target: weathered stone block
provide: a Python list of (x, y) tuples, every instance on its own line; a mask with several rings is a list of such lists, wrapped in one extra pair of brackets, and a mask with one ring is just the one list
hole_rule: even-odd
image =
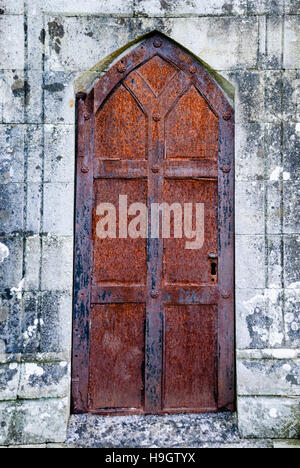
[(75, 130), (73, 126), (69, 125), (68, 126), (64, 125), (55, 126), (51, 125), (45, 125), (45, 161), (44, 182), (74, 182), (74, 164), (75, 160), (74, 155), (74, 144)]
[(74, 185), (71, 183), (46, 183), (44, 186), (44, 202), (43, 231), (44, 233), (54, 235), (61, 235), (68, 236), (73, 234), (74, 196)]
[(0, 263), (2, 263), (9, 255), (9, 251), (7, 247), (7, 246), (2, 243), (0, 243)]
[(283, 346), (284, 342), (284, 331), (282, 305), (282, 291), (274, 289), (258, 290), (251, 289), (247, 290), (236, 290), (236, 297), (237, 343), (237, 349), (250, 349), (279, 348)]
[[(267, 213), (267, 221), (266, 225), (267, 229), (267, 233), (272, 235), (275, 234), (282, 234), (282, 218), (283, 214), (282, 203), (282, 182), (271, 181), (267, 181), (265, 184), (266, 195)], [(277, 178), (277, 175), (280, 176), (279, 171), (274, 178)], [(273, 173), (275, 174), (276, 169)]]
[(18, 396), (22, 399), (34, 399), (60, 397), (67, 397), (69, 392), (70, 366), (67, 362), (62, 362), (58, 363), (25, 363), (21, 365), (21, 375)]
[(293, 289), (298, 288), (299, 290), (300, 276), (300, 256), (296, 254), (300, 252), (300, 235), (291, 235), (284, 237), (284, 259), (285, 269), (284, 273), (285, 281), (285, 287)]
[(230, 15), (246, 13), (247, 7), (247, 2), (244, 0), (208, 0), (204, 2), (201, 0), (195, 0), (191, 2), (188, 0), (167, 0), (163, 2), (159, 0), (138, 0), (135, 4), (135, 14), (138, 16), (179, 16), (208, 15)]
[(284, 10), (284, 4), (285, 0), (249, 0), (248, 3), (248, 13), (255, 14), (260, 13), (275, 14), (279, 14), (283, 12)]
[[(26, 73), (26, 83), (27, 83), (25, 104), (24, 113), (24, 119), (25, 123), (36, 124), (43, 123), (45, 108), (44, 110), (45, 105), (44, 98), (42, 64), (40, 69), (35, 69), (33, 70), (29, 69)], [(37, 59), (31, 63), (34, 63), (36, 68), (38, 68)]]
[(1, 337), (0, 342), (0, 355), (4, 355), (6, 352), (6, 346), (5, 342)]
[(0, 15), (0, 69), (24, 69), (24, 30), (23, 17), (16, 15)]
[[(65, 71), (87, 71), (108, 55), (116, 51), (137, 37), (133, 37), (133, 25), (131, 19), (117, 18), (107, 18), (91, 16), (77, 16), (69, 17), (58, 16), (47, 18), (45, 43), (46, 47), (46, 70)], [(143, 31), (139, 33), (142, 35)]]
[(59, 444), (47, 444), (46, 447), (48, 449), (65, 449), (68, 447), (63, 443)]
[(24, 209), (24, 188), (23, 184), (15, 183), (9, 183), (7, 184), (1, 185), (0, 198), (0, 235), (12, 234), (15, 233), (23, 231), (24, 217), (23, 213)]
[(265, 93), (264, 97), (265, 109), (265, 122), (272, 122), (276, 123), (281, 121), (283, 117), (282, 106), (282, 99), (283, 77), (283, 73), (280, 71), (267, 71), (264, 75), (264, 85)]
[(265, 158), (266, 178), (271, 180), (273, 182), (277, 182), (283, 178), (282, 159), (282, 128), (280, 124), (265, 123)]
[[(24, 126), (20, 125), (0, 125), (0, 183), (19, 182), (23, 182), (24, 178)], [(1, 187), (1, 191), (6, 189), (5, 187)]]
[(23, 0), (14, 0), (12, 3), (11, 0), (0, 0), (0, 14), (2, 15), (6, 15), (13, 14), (18, 15), (18, 14), (22, 15), (24, 11), (24, 4)]
[(48, 235), (43, 237), (42, 275), (42, 290), (55, 290), (60, 291), (71, 290), (72, 286), (73, 264), (73, 239), (70, 237), (56, 237)]
[(0, 114), (1, 120), (5, 123), (23, 123), (24, 121), (25, 88), (29, 86), (24, 80), (24, 70), (0, 70)]
[(300, 349), (280, 348), (275, 348), (273, 349), (267, 348), (263, 349), (253, 349), (237, 350), (237, 359), (242, 360), (296, 360), (300, 359)]
[(296, 438), (300, 437), (300, 398), (282, 398), (262, 397), (258, 398), (246, 397), (240, 397), (238, 400), (239, 422), (239, 428), (242, 436), (252, 438)]
[(63, 14), (91, 15), (129, 15), (133, 14), (133, 0), (108, 0), (90, 0), (87, 2), (83, 2), (80, 0), (64, 0), (64, 3), (59, 0), (43, 0), (42, 2), (39, 0), (31, 0), (28, 7), (30, 15), (41, 15), (42, 12), (47, 13), (54, 13), (52, 12)]
[(258, 18), (258, 35), (259, 39), (258, 50), (258, 60), (257, 64), (259, 68), (264, 68), (267, 54), (267, 17), (264, 15), (260, 15)]
[(37, 234), (40, 232), (41, 210), (41, 200), (42, 188), (41, 184), (31, 183), (25, 185), (26, 193), (26, 224), (25, 229), (28, 233), (33, 234)]
[(237, 390), (239, 395), (250, 395), (291, 396), (300, 396), (300, 379), (299, 370), (300, 360), (293, 360), (238, 360), (237, 363)]
[(283, 260), (283, 243), (281, 235), (272, 235), (267, 237), (267, 287), (271, 289), (279, 289), (283, 287), (283, 266), (282, 268)]
[[(235, 127), (236, 152), (235, 157), (235, 176), (237, 181), (258, 180), (263, 180), (264, 176), (264, 126), (258, 123), (251, 123), (247, 124), (237, 124)], [(251, 164), (249, 164), (249, 154), (251, 154)]]
[(289, 290), (285, 290), (285, 312), (284, 316), (286, 337), (286, 342), (288, 347), (295, 348), (300, 348), (300, 287), (299, 289)]
[(268, 14), (265, 16), (261, 16), (258, 18), (259, 26), (259, 67), (263, 68), (272, 69), (278, 69), (282, 68), (282, 51), (283, 17), (275, 14)]
[[(44, 18), (42, 14), (38, 14), (33, 16), (27, 11), (32, 9), (32, 0), (27, 5), (26, 28), (27, 26), (27, 48), (26, 52), (27, 70), (30, 70), (31, 80), (33, 77), (31, 70), (40, 71), (44, 69), (44, 57), (45, 37), (44, 22)], [(39, 2), (41, 6), (45, 2)]]
[(47, 442), (63, 442), (65, 439), (68, 414), (68, 398), (62, 399), (39, 400), (31, 401), (20, 401), (14, 404), (0, 404), (0, 417), (6, 424), (3, 431), (0, 423), (0, 435), (2, 433), (2, 437), (0, 436), (0, 443), (7, 445), (11, 444), (20, 445), (41, 444)]
[(24, 290), (29, 291), (37, 291), (39, 287), (40, 266), (41, 252), (41, 244), (40, 237), (37, 235), (33, 236), (25, 238), (25, 271), (24, 286)]
[(300, 123), (296, 124), (291, 123), (284, 125), (284, 165), (285, 179), (288, 180), (292, 179), (295, 180), (299, 180), (300, 166), (299, 156), (300, 148), (300, 142), (299, 144), (300, 136)]
[(40, 344), (40, 348), (42, 352), (65, 352), (69, 353), (71, 348), (72, 312), (72, 297), (71, 293), (62, 293), (54, 291), (44, 292), (42, 296), (42, 322)]
[(20, 366), (16, 363), (9, 364), (0, 364), (0, 401), (11, 400), (17, 399), (18, 390), (20, 374)]
[[(14, 449), (43, 449), (48, 448), (48, 444), (36, 444), (32, 445), (11, 445), (3, 448)], [(55, 443), (54, 445), (56, 445)], [(2, 448), (1, 446), (0, 448)]]
[(212, 442), (233, 444), (240, 441), (237, 426), (236, 415), (229, 413), (217, 414), (190, 414), (166, 415), (162, 418), (156, 415), (124, 417), (109, 418), (95, 415), (72, 415), (70, 421), (67, 437), (67, 444), (78, 446), (82, 445), (87, 448), (116, 447), (170, 448), (189, 447), (202, 447), (208, 445)]
[(225, 74), (228, 80), (235, 86), (236, 92), (235, 98), (236, 120), (237, 123), (254, 122), (264, 122), (264, 74), (256, 71), (236, 71)]
[(42, 94), (43, 90), (43, 78), (42, 71), (35, 70), (24, 73), (24, 70), (0, 70), (0, 96), (1, 100), (0, 105), (0, 120), (6, 123), (41, 123), (43, 115), (43, 98)]
[(237, 235), (236, 238), (236, 287), (244, 289), (248, 289), (250, 284), (252, 288), (264, 288), (265, 284), (265, 244), (263, 236)]
[(300, 14), (300, 9), (299, 0), (285, 0), (285, 13), (290, 14)]
[[(71, 293), (51, 292), (37, 293), (39, 292), (24, 292), (23, 296), (22, 315), (19, 317), (21, 324), (18, 330), (18, 336), (20, 343), (20, 352), (22, 352), (22, 361), (39, 363), (69, 361), (71, 349), (72, 298)], [(4, 362), (8, 362), (5, 358)]]
[(284, 120), (288, 122), (295, 121), (299, 120), (297, 113), (297, 108), (300, 108), (300, 76), (298, 71), (291, 70), (283, 71), (283, 89), (282, 102), (283, 116)]
[(23, 294), (23, 310), (21, 328), (21, 348), (23, 353), (32, 353), (33, 355), (39, 350), (40, 334), (43, 321), (41, 317), (41, 295), (36, 292), (27, 292)]
[(11, 442), (10, 437), (10, 429), (12, 425), (14, 417), (15, 417), (15, 403), (9, 402), (0, 402), (0, 445), (7, 445)]
[(0, 263), (2, 263), (9, 255), (9, 251), (7, 246), (2, 243), (0, 243)]
[(250, 181), (252, 182), (236, 182), (236, 204), (235, 208), (236, 220), (236, 234), (263, 234), (265, 229), (264, 222), (264, 182)]
[(1, 264), (0, 273), (0, 290), (3, 290), (13, 288), (18, 288), (21, 282), (22, 278), (22, 272), (23, 250), (23, 238), (17, 235), (13, 237), (0, 237), (0, 242), (4, 244), (9, 250), (9, 254), (7, 258), (5, 258)]
[(75, 99), (73, 87), (73, 83), (75, 79), (75, 75), (71, 73), (57, 72), (52, 72), (44, 74), (44, 83), (43, 85), (44, 89), (45, 111), (45, 123), (62, 124), (60, 123), (69, 124), (74, 124), (75, 120)]
[[(172, 20), (172, 24), (169, 35), (175, 40), (187, 48), (212, 67), (217, 70), (221, 70), (240, 69), (245, 67), (250, 68), (256, 67), (257, 61), (258, 30), (257, 23), (257, 19), (253, 17), (244, 18), (238, 17), (231, 17), (223, 18), (213, 17), (205, 18), (186, 19), (182, 18)], [(251, 41), (247, 40), (251, 36)]]
[[(300, 232), (300, 214), (299, 210), (300, 204), (300, 198), (299, 181), (290, 181), (284, 182), (283, 188), (284, 194), (284, 224), (283, 228), (285, 234), (292, 234)], [(298, 156), (299, 159), (299, 153)]]
[(9, 353), (8, 354), (16, 353), (20, 352), (21, 348), (21, 319), (22, 303), (21, 299), (11, 293), (10, 289), (5, 289), (0, 294), (0, 332), (1, 354)]
[(39, 234), (41, 227), (41, 211), (42, 189), (42, 185), (35, 183), (29, 183), (27, 185), (26, 222), (26, 231), (32, 234)]
[(300, 122), (300, 71), (298, 70), (296, 71), (297, 77), (297, 79), (295, 83), (295, 93), (296, 111), (296, 116), (295, 120), (298, 122)]
[(43, 127), (40, 125), (25, 125), (25, 151), (27, 164), (26, 173), (27, 182), (34, 183), (41, 183), (42, 179), (43, 158), (44, 154), (43, 141)]
[(275, 449), (293, 449), (300, 448), (300, 441), (298, 440), (276, 440), (278, 441), (274, 441), (273, 444)]
[(298, 16), (286, 16), (285, 21), (285, 26), (284, 49), (284, 68), (289, 69), (295, 69), (300, 68), (300, 39), (299, 41), (300, 33), (300, 29), (299, 20)]

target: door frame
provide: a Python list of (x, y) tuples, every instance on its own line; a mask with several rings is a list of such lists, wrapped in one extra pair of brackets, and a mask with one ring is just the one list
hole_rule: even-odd
[[(89, 405), (88, 398), (90, 323), (91, 294), (93, 255), (92, 226), (93, 194), (93, 166), (94, 144), (93, 134), (95, 115), (107, 97), (124, 78), (138, 66), (150, 59), (155, 52), (190, 73), (200, 89), (203, 96), (214, 109), (219, 118), (218, 206), (218, 272), (226, 271), (227, 275), (220, 275), (218, 292), (219, 296), (218, 325), (218, 411), (235, 411), (235, 343), (234, 280), (234, 110), (221, 90), (199, 61), (171, 40), (160, 34), (153, 34), (115, 64), (109, 70), (96, 84), (90, 93), (77, 93), (76, 98), (76, 186), (75, 219), (74, 272), (73, 338), (72, 355), (72, 413), (87, 413)], [(130, 414), (129, 410), (123, 414)]]

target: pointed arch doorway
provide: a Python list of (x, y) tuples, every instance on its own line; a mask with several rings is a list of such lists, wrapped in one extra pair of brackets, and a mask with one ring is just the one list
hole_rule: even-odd
[[(118, 62), (100, 79), (90, 93), (77, 95), (77, 169), (72, 394), (73, 413), (120, 414), (149, 414), (214, 412), (234, 409), (234, 112), (227, 99), (200, 63), (174, 42), (159, 34), (155, 34), (144, 41)], [(169, 206), (182, 204), (181, 221), (170, 209), (170, 236), (153, 235), (152, 208), (163, 203)], [(148, 231), (135, 236), (128, 236), (128, 225), (133, 219), (132, 204), (146, 205)], [(197, 218), (185, 232), (184, 205), (202, 206), (203, 238), (197, 240)], [(117, 208), (111, 222), (115, 229), (111, 236), (99, 236), (101, 221), (108, 212), (108, 205)], [(191, 230), (195, 236), (193, 248), (186, 248), (187, 242), (191, 243), (192, 235), (184, 236)], [(178, 222), (182, 229), (182, 237), (174, 235)], [(121, 216), (120, 202), (126, 211), (126, 223)]]

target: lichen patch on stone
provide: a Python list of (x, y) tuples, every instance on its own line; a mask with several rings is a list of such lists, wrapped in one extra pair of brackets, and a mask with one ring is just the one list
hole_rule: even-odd
[(9, 257), (9, 250), (7, 246), (0, 242), (0, 263), (2, 263), (5, 259)]
[(25, 279), (24, 277), (20, 282), (17, 287), (15, 287), (11, 288), (11, 294), (16, 296), (19, 299), (23, 298), (22, 297), (22, 293), (24, 285)]
[(283, 172), (283, 168), (281, 167), (276, 167), (272, 173), (270, 177), (270, 180), (274, 181), (278, 181), (280, 177)]

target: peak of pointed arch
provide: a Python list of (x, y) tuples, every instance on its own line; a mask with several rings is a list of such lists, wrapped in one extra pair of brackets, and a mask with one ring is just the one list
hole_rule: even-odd
[(157, 30), (155, 30), (139, 37), (115, 51), (103, 59), (88, 71), (75, 80), (74, 85), (75, 92), (88, 94), (95, 86), (104, 73), (109, 73), (120, 62), (124, 63), (131, 59), (131, 55), (136, 55), (137, 50), (142, 50), (151, 43), (157, 42), (157, 47), (153, 46), (153, 57), (157, 55), (164, 59), (161, 47), (159, 44), (160, 40), (164, 45), (168, 44), (172, 48), (177, 48), (178, 54), (182, 53), (184, 57), (189, 57), (191, 61), (195, 64), (196, 68), (200, 67), (207, 76), (209, 80), (213, 83), (228, 102), (232, 106), (234, 99), (235, 90), (232, 84), (197, 56), (176, 41)]

